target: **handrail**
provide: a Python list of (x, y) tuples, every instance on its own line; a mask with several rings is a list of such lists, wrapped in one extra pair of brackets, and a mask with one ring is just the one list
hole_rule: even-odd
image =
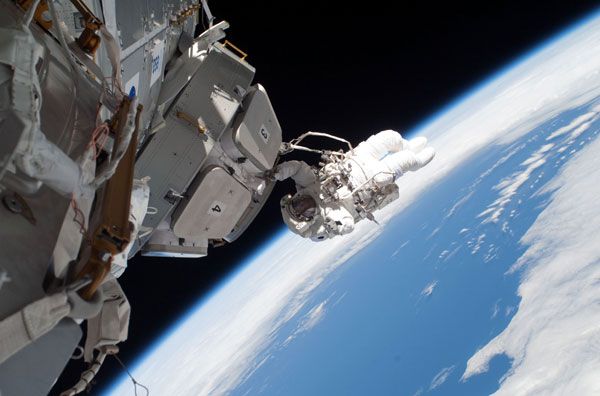
[(224, 48), (225, 47), (229, 46), (230, 47), (238, 53), (238, 55), (241, 55), (240, 58), (243, 62), (245, 60), (248, 55), (247, 53), (243, 51), (238, 47), (229, 41), (227, 40), (225, 40), (223, 44)]

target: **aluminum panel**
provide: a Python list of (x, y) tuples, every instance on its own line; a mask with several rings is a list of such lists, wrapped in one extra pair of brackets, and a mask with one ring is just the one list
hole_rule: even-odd
[(242, 235), (249, 226), (254, 220), (268, 199), (275, 185), (275, 181), (267, 181), (265, 189), (261, 195), (254, 195), (253, 200), (230, 233), (223, 238), (227, 241), (231, 242), (235, 241), (238, 237)]
[[(168, 194), (173, 193), (184, 194), (188, 187), (203, 165), (215, 142), (219, 140), (226, 129), (230, 126), (242, 99), (239, 93), (248, 89), (254, 74), (254, 69), (231, 53), (221, 50), (217, 44), (208, 55), (165, 117), (166, 125), (153, 136), (143, 148), (136, 162), (136, 178), (151, 176), (149, 206), (157, 209), (156, 213), (145, 217), (144, 226), (155, 228), (172, 210), (178, 203), (178, 199), (167, 199)], [(147, 241), (148, 237), (136, 242), (132, 251), (132, 255)], [(201, 134), (198, 128), (199, 124), (206, 129), (206, 134)]]
[(160, 222), (171, 210), (177, 202), (164, 199), (170, 192), (183, 193), (198, 172), (202, 163), (206, 158), (214, 143), (212, 139), (203, 138), (195, 129), (186, 124), (181, 123), (179, 119), (171, 116), (167, 121), (167, 126), (154, 136), (141, 155), (136, 163), (136, 178), (150, 176), (150, 195), (149, 206), (156, 208), (157, 214), (148, 214), (144, 221), (144, 225), (155, 228)]
[(116, 13), (115, 11), (118, 34), (122, 49), (125, 49), (144, 37), (145, 29), (145, 23), (148, 19), (148, 13), (146, 1), (120, 1), (118, 0), (114, 2), (116, 10)]
[(64, 318), (54, 328), (14, 355), (0, 365), (0, 391), (3, 396), (46, 396), (69, 361), (74, 350), (81, 338), (82, 331), (79, 325), (69, 318)]
[(282, 141), (282, 130), (266, 92), (262, 86), (258, 84), (255, 89), (244, 102), (245, 112), (240, 116), (241, 120), (235, 130), (233, 135), (234, 143), (241, 153), (255, 165), (261, 171), (271, 169), (277, 157)]
[(254, 76), (254, 69), (246, 63), (239, 60), (237, 56), (222, 48), (220, 44), (216, 44), (205, 59), (179, 99), (175, 106), (174, 112), (181, 111), (198, 119), (201, 125), (207, 129), (207, 133), (216, 140), (220, 138), (226, 127), (230, 125), (236, 113), (243, 98), (242, 92), (246, 92)]
[(220, 239), (229, 234), (250, 204), (252, 197), (251, 192), (247, 189), (222, 168), (218, 167), (212, 167), (200, 177), (199, 183), (183, 202), (174, 216), (173, 231), (176, 236), (183, 238), (195, 238)]
[(142, 250), (142, 256), (161, 257), (199, 258), (207, 255), (208, 243), (207, 239), (199, 240), (185, 239), (177, 237), (172, 230), (159, 229), (154, 232), (151, 238)]
[(133, 86), (139, 101), (137, 102), (143, 105), (143, 109), (141, 119), (141, 130), (145, 131), (150, 125), (154, 111), (156, 107), (161, 86), (166, 62), (164, 59), (165, 52), (164, 51), (165, 46), (164, 39), (166, 35), (165, 32), (161, 32), (156, 35), (154, 39), (137, 49), (122, 62), (122, 79), (126, 93), (129, 94)]
[[(22, 214), (9, 211), (5, 204), (0, 204), (0, 241), (0, 269), (6, 272), (11, 281), (2, 285), (0, 292), (0, 319), (5, 317), (19, 310), (31, 302), (44, 296), (42, 284), (49, 267), (56, 242), (71, 199), (61, 196), (43, 185), (38, 191), (22, 197), (22, 206), (27, 207), (34, 221), (32, 225)], [(32, 30), (39, 41), (46, 47), (45, 58), (42, 68), (43, 81), (41, 81), (42, 96), (41, 119), (46, 138), (67, 152), (71, 158), (78, 158), (88, 145), (95, 123), (95, 107), (101, 91), (99, 86), (89, 82), (80, 74), (72, 75), (58, 43), (33, 23)], [(10, 7), (6, 12), (0, 13), (0, 26), (7, 26), (10, 20), (16, 20), (16, 8)], [(0, 199), (10, 198), (12, 191), (3, 191)], [(77, 82), (79, 98), (74, 95), (74, 81)], [(77, 114), (77, 124), (73, 121)]]

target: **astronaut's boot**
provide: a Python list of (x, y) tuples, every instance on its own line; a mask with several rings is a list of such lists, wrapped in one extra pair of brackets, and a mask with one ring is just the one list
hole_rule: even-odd
[(416, 155), (418, 162), (420, 166), (418, 167), (422, 167), (426, 165), (434, 158), (435, 154), (435, 150), (433, 147), (429, 146), (419, 151)]
[(413, 138), (405, 143), (404, 147), (410, 151), (414, 153), (418, 153), (424, 149), (427, 145), (427, 138), (423, 136), (421, 136)]
[(435, 155), (435, 150), (431, 147), (427, 147), (416, 153), (409, 150), (404, 150), (400, 152), (392, 154), (386, 157), (381, 161), (381, 165), (389, 172), (393, 172), (396, 178), (409, 171), (416, 171), (430, 162)]

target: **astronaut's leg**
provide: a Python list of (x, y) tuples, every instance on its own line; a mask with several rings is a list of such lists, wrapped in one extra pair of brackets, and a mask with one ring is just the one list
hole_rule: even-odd
[(429, 163), (433, 158), (435, 154), (435, 150), (431, 147), (425, 147), (416, 153), (409, 150), (404, 150), (400, 152), (392, 154), (384, 158), (381, 162), (383, 167), (393, 173), (398, 177), (408, 171), (414, 171), (419, 169)]
[(424, 149), (427, 145), (427, 138), (422, 136), (421, 136), (410, 139), (405, 146), (406, 149), (411, 151), (415, 153), (418, 153)]
[(390, 153), (393, 153), (401, 151), (405, 149), (408, 142), (398, 132), (391, 130), (385, 130), (371, 136), (365, 141), (361, 142), (354, 150), (355, 156), (360, 157), (366, 160), (371, 159), (379, 160)]

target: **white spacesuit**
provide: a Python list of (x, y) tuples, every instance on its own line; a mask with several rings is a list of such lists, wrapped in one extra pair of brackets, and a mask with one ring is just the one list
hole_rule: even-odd
[(301, 161), (288, 161), (278, 165), (273, 176), (278, 180), (293, 179), (296, 184), (296, 194), (282, 197), (281, 204), (282, 215), (285, 222), (292, 231), (302, 236), (318, 241), (352, 232), (356, 222), (365, 218), (375, 221), (372, 212), (383, 207), (399, 197), (399, 192), (395, 180), (407, 171), (415, 171), (429, 163), (435, 155), (434, 149), (427, 146), (427, 139), (421, 136), (407, 141), (397, 132), (392, 130), (386, 130), (370, 137), (355, 148), (343, 153), (333, 153), (323, 156), (324, 163), (317, 169)]

